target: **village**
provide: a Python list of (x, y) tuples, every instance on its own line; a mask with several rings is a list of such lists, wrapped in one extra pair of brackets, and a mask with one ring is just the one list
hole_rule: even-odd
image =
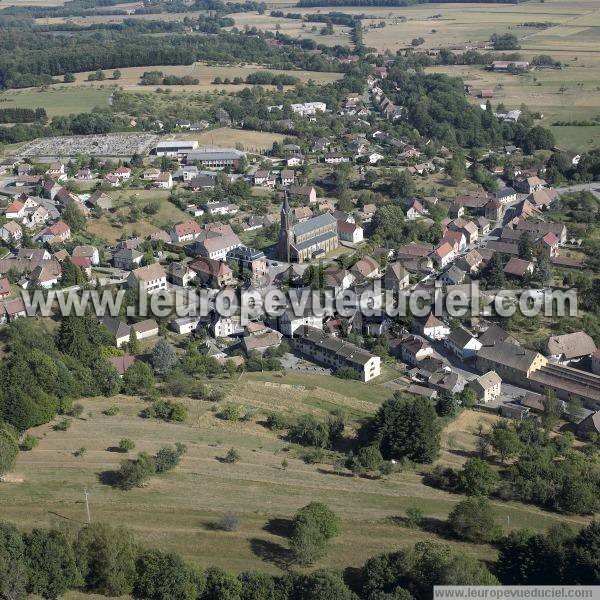
[[(453, 154), (442, 146), (434, 156), (363, 121), (372, 130), (340, 141), (327, 138), (279, 146), (276, 156), (250, 154), (234, 148), (202, 147), (192, 139), (151, 137), (140, 142), (121, 135), (120, 147), (144, 150), (146, 155), (120, 156), (117, 162), (95, 158), (77, 170), (71, 157), (49, 156), (50, 163), (38, 163), (28, 147), (25, 156), (2, 160), (1, 191), (5, 199), (0, 236), (5, 249), (0, 264), (0, 323), (7, 324), (28, 314), (19, 290), (79, 289), (83, 286), (125, 287), (146, 294), (179, 289), (253, 290), (263, 294), (274, 285), (300, 291), (315, 284), (307, 275), (317, 273), (317, 289), (328, 289), (336, 298), (348, 290), (364, 290), (379, 282), (384, 294), (405, 293), (441, 284), (446, 295), (464, 288), (502, 255), (502, 277), (517, 286), (527, 286), (543, 264), (577, 271), (583, 265), (562, 250), (582, 242), (568, 238), (566, 225), (544, 219), (561, 192), (546, 182), (543, 167), (491, 167), (488, 174), (498, 182), (496, 193), (478, 189), (452, 197), (410, 195), (400, 200), (406, 223), (425, 228), (437, 225), (429, 213), (443, 211), (442, 236), (436, 244), (417, 240), (402, 244), (378, 246), (369, 243), (378, 208), (375, 204), (352, 205), (321, 194), (332, 174), (320, 181), (307, 176), (308, 169), (344, 165), (362, 175), (382, 161), (395, 160), (399, 174), (412, 179), (446, 171)], [(383, 359), (360, 343), (364, 338), (383, 338), (391, 358), (404, 364), (409, 392), (431, 398), (460, 395), (466, 387), (474, 391), (479, 406), (519, 420), (544, 410), (543, 396), (549, 392), (561, 399), (566, 414), (574, 401), (578, 406), (579, 431), (600, 433), (600, 351), (585, 331), (550, 336), (540, 352), (526, 347), (493, 321), (475, 318), (459, 323), (447, 316), (430, 316), (400, 322), (386, 316), (343, 319), (334, 313), (316, 317), (308, 306), (302, 315), (288, 309), (280, 317), (241, 325), (238, 318), (217, 315), (172, 318), (166, 325), (171, 335), (192, 336), (201, 330), (209, 334), (204, 350), (219, 361), (232, 360), (241, 368), (245, 357), (275, 351), (285, 340), (287, 369), (312, 369), (369, 382), (380, 376)], [(80, 242), (86, 221), (114, 210), (113, 191), (123, 188), (186, 192), (191, 200), (185, 207), (190, 219), (150, 233), (99, 245)], [(379, 85), (387, 75), (385, 67), (376, 67), (368, 78), (365, 94), (349, 94), (340, 113), (360, 120), (374, 112), (384, 121), (401, 118), (403, 109), (390, 102)], [(165, 326), (152, 319), (128, 323), (121, 318), (103, 317), (117, 348), (127, 347), (132, 335), (139, 340), (155, 338)], [(244, 210), (226, 197), (192, 201), (195, 194), (238, 182), (250, 186), (268, 208), (255, 212)], [(315, 120), (328, 109), (324, 102), (313, 101), (290, 106), (297, 118)], [(260, 249), (241, 242), (244, 236), (271, 228), (277, 240)], [(122, 374), (137, 358), (127, 354), (111, 360)], [(490, 155), (519, 156), (521, 149), (509, 146), (489, 151)], [(95, 191), (78, 194), (71, 182), (94, 185)], [(499, 118), (517, 121), (520, 111), (510, 111)], [(181, 131), (191, 130), (191, 122), (177, 123)], [(84, 278), (64, 277), (75, 268)], [(85, 137), (74, 140), (80, 154)], [(109, 139), (101, 151), (110, 155)], [(45, 156), (52, 145), (41, 144)], [(282, 106), (269, 106), (268, 111), (282, 110)]]

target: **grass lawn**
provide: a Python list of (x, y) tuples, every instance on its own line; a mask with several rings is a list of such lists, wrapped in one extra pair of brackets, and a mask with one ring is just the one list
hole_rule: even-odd
[(12, 91), (0, 93), (0, 100), (5, 108), (34, 108), (44, 107), (50, 117), (90, 111), (96, 106), (109, 107), (109, 98), (113, 90), (107, 86), (102, 88), (80, 87), (65, 87), (61, 86), (40, 91), (33, 89), (22, 91)]
[(187, 139), (198, 140), (199, 146), (210, 146), (233, 147), (240, 148), (248, 152), (263, 152), (271, 149), (274, 141), (281, 142), (286, 138), (291, 138), (295, 137), (276, 133), (248, 130), (235, 129), (227, 127), (221, 127), (204, 132), (193, 132), (174, 135), (178, 139)]
[[(114, 201), (115, 212), (104, 212), (100, 218), (93, 218), (88, 221), (86, 231), (110, 243), (114, 243), (124, 235), (130, 236), (137, 235), (146, 236), (158, 229), (167, 229), (172, 225), (192, 218), (189, 214), (182, 211), (172, 203), (168, 201), (169, 192), (165, 190), (145, 190), (134, 189), (130, 190), (113, 191), (109, 192)], [(132, 222), (129, 221), (131, 203), (142, 209), (152, 200), (160, 200), (159, 211), (151, 216), (143, 213), (143, 217)]]
[[(315, 568), (340, 568), (359, 565), (374, 554), (406, 546), (437, 534), (403, 527), (398, 521), (410, 506), (419, 505), (428, 517), (443, 520), (461, 498), (423, 485), (421, 471), (408, 469), (378, 481), (335, 474), (330, 464), (310, 465), (299, 459), (300, 449), (261, 425), (264, 415), (275, 410), (291, 417), (308, 412), (323, 418), (335, 407), (346, 411), (351, 422), (373, 412), (390, 391), (380, 385), (341, 381), (332, 377), (292, 374), (280, 378), (273, 374), (253, 373), (227, 382), (228, 397), (219, 404), (236, 401), (252, 412), (249, 421), (234, 423), (222, 421), (215, 416), (213, 403), (185, 400), (190, 410), (187, 422), (176, 425), (138, 417), (144, 401), (128, 397), (83, 399), (84, 411), (66, 432), (53, 431), (49, 424), (32, 431), (42, 439), (36, 449), (19, 455), (12, 482), (0, 486), (3, 517), (25, 528), (55, 524), (79, 526), (85, 522), (84, 486), (89, 489), (92, 520), (127, 525), (144, 544), (178, 552), (201, 565), (217, 565), (231, 570), (258, 569), (275, 573), (286, 567), (287, 540), (280, 530), (297, 509), (313, 500), (325, 501), (341, 517), (341, 535), (332, 542), (329, 553)], [(180, 441), (188, 445), (188, 451), (178, 469), (164, 476), (153, 478), (146, 487), (124, 492), (101, 483), (100, 474), (115, 469), (125, 456), (111, 450), (123, 436), (135, 440), (137, 451), (155, 452), (160, 446)], [(476, 422), (483, 420), (487, 426), (494, 417), (466, 411), (447, 428), (441, 460), (458, 466), (475, 447)], [(579, 517), (566, 518), (517, 503), (493, 502), (500, 524), (541, 529), (565, 520), (577, 525), (586, 521)], [(481, 559), (493, 559), (495, 552), (490, 546), (448, 542)], [(238, 515), (242, 524), (238, 531), (227, 533), (216, 529), (214, 524), (228, 512)], [(218, 460), (233, 446), (242, 456), (237, 464), (224, 464)], [(115, 403), (121, 407), (118, 416), (104, 416), (101, 411)], [(72, 456), (74, 451), (83, 446), (87, 449), (83, 457)], [(284, 456), (289, 463), (285, 471), (281, 465)]]

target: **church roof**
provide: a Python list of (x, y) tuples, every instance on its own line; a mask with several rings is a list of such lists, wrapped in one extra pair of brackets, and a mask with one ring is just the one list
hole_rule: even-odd
[(302, 222), (298, 223), (293, 226), (293, 232), (296, 236), (303, 235), (310, 232), (332, 224), (336, 224), (336, 219), (329, 213), (325, 213)]

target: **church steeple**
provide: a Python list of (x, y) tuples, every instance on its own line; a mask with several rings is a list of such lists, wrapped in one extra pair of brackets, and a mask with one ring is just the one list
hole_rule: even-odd
[(280, 214), (280, 229), (278, 245), (278, 256), (280, 260), (290, 262), (291, 259), (290, 248), (292, 241), (292, 215), (287, 190), (284, 191), (284, 199)]

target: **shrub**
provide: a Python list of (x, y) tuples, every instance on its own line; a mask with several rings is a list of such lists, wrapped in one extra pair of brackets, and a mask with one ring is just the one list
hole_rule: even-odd
[(102, 411), (103, 414), (107, 416), (114, 416), (118, 414), (119, 414), (120, 410), (119, 406), (115, 405), (113, 405)]
[(53, 425), (53, 429), (56, 431), (66, 431), (71, 425), (71, 421), (68, 419), (63, 419)]
[(229, 421), (237, 421), (241, 419), (242, 415), (242, 406), (235, 404), (229, 404), (222, 409), (217, 415), (221, 419)]
[(72, 454), (76, 457), (81, 457), (86, 453), (87, 449), (85, 447), (81, 447)]
[(128, 438), (124, 438), (119, 441), (119, 446), (118, 444), (119, 449), (123, 452), (128, 452), (134, 449), (135, 447), (135, 442), (132, 440)]
[(79, 403), (75, 403), (72, 407), (69, 413), (69, 415), (75, 417), (79, 417), (83, 414), (84, 410), (84, 406)]
[(287, 428), (288, 424), (287, 420), (284, 416), (279, 413), (271, 413), (267, 416), (266, 421), (267, 427), (272, 430), (281, 430)]
[(29, 451), (36, 447), (39, 443), (39, 438), (28, 433), (23, 439), (20, 445), (20, 449), (23, 451)]
[(157, 453), (154, 460), (156, 473), (163, 473), (174, 469), (179, 463), (181, 454), (175, 448), (167, 447), (162, 447)]
[(412, 506), (406, 509), (406, 518), (405, 522), (407, 527), (411, 528), (415, 528), (419, 526), (423, 520), (424, 514), (421, 508), (416, 506)]
[(223, 530), (228, 532), (237, 531), (240, 527), (240, 519), (236, 516), (232, 514), (227, 514), (220, 520), (218, 524), (219, 528)]
[(182, 403), (161, 399), (157, 399), (152, 402), (152, 404), (141, 411), (140, 415), (144, 418), (154, 418), (161, 419), (165, 421), (170, 421), (183, 422), (187, 416), (187, 407)]
[(234, 448), (230, 448), (232, 449), (229, 449), (226, 455), (223, 459), (223, 463), (224, 462), (232, 464), (236, 462), (240, 459), (240, 455), (238, 451)]

